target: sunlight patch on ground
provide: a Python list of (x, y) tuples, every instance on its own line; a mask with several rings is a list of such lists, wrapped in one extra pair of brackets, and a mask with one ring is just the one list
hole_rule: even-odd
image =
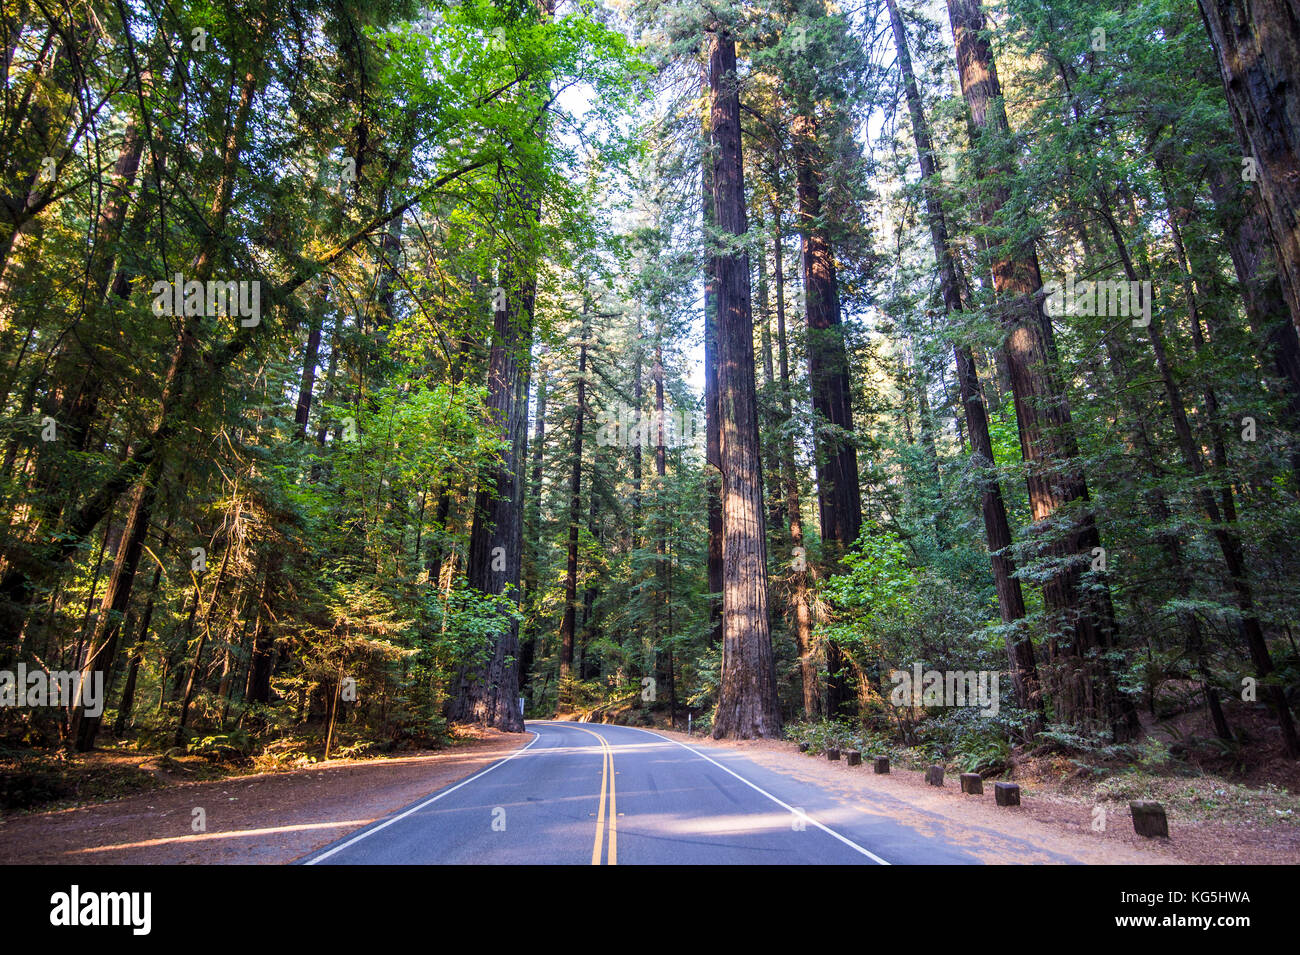
[(264, 836), (293, 832), (326, 829), (340, 829), (361, 827), (373, 821), (366, 819), (340, 821), (210, 833), (198, 833), (182, 836), (160, 838), (142, 841), (93, 847), (76, 850), (71, 854), (79, 854), (141, 848), (182, 843), (198, 843), (212, 840)]
[[(640, 829), (658, 833), (693, 836), (706, 835), (731, 835), (750, 834), (762, 831), (800, 831), (799, 824), (807, 831), (817, 830), (811, 815), (794, 813), (778, 809), (771, 812), (726, 814), (687, 817), (676, 815), (634, 813), (628, 822)], [(861, 820), (863, 814), (850, 810), (837, 810), (828, 812), (818, 811), (815, 816), (819, 823), (832, 827), (838, 823)]]

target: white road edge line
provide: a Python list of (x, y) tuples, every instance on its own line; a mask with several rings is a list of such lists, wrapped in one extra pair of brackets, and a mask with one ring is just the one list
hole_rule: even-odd
[(891, 865), (891, 863), (823, 824), (804, 811), (790, 806), (777, 797), (700, 751), (683, 743), (637, 727), (624, 727), (639, 731), (679, 746), (706, 760), (742, 782), (788, 811), (795, 813), (805, 818), (815, 826), (856, 851), (868, 857), (880, 865)]
[(372, 828), (367, 829), (336, 847), (303, 863), (305, 865), (314, 865), (347, 848), (375, 833), (433, 803), (501, 766), (527, 750), (540, 739), (540, 733), (533, 732), (533, 738), (528, 744), (476, 774), (395, 816), (389, 818)]

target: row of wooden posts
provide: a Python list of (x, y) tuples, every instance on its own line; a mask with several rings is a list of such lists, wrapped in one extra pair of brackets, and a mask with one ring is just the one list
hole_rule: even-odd
[[(1166, 812), (1159, 803), (1148, 801), (1131, 801), (1130, 806), (1135, 833), (1142, 836), (1169, 838)], [(994, 782), (995, 804), (1002, 807), (1020, 806), (1020, 788), (1018, 784), (1007, 782)], [(961, 791), (966, 794), (983, 795), (983, 777), (977, 773), (961, 773), (960, 778)], [(932, 765), (926, 769), (926, 781), (929, 785), (942, 787), (944, 783), (944, 766)], [(875, 774), (888, 774), (890, 770), (889, 756), (874, 756), (872, 760)], [(854, 766), (862, 764), (862, 753), (857, 750), (845, 750), (844, 755), (848, 765)], [(841, 757), (841, 750), (837, 747), (828, 747), (825, 752), (827, 760), (838, 761)], [(805, 741), (799, 744), (800, 752), (808, 752), (810, 745)]]

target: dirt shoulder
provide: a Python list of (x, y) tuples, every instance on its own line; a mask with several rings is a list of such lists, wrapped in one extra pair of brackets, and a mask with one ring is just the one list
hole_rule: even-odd
[[(109, 802), (46, 813), (13, 816), (0, 820), (0, 864), (281, 864), (289, 862), (474, 773), (527, 744), (533, 735), (467, 728), (464, 739), (448, 749), (401, 757), (321, 762), (308, 768), (211, 781), (179, 784)], [(194, 832), (195, 809), (203, 809), (207, 831)]]
[[(1103, 831), (1093, 831), (1094, 804), (1072, 796), (1047, 783), (1021, 782), (1021, 806), (1004, 808), (995, 806), (992, 781), (986, 781), (983, 795), (963, 795), (956, 775), (946, 775), (943, 788), (926, 785), (923, 772), (893, 767), (888, 775), (876, 775), (868, 762), (851, 768), (846, 762), (801, 754), (793, 742), (770, 740), (713, 740), (655, 728), (654, 732), (690, 744), (722, 747), (742, 751), (747, 758), (768, 769), (818, 785), (865, 812), (887, 815), (928, 835), (939, 837), (989, 863), (1032, 863), (1056, 861), (1063, 855), (1087, 864), (1300, 864), (1300, 827), (1286, 821), (1271, 825), (1208, 822), (1168, 808), (1170, 839), (1145, 839), (1134, 834), (1126, 801), (1104, 803), (1106, 825)], [(1015, 841), (1011, 851), (1001, 837)]]

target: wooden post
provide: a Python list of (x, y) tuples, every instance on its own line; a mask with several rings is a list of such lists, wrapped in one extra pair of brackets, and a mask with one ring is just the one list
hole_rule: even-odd
[(874, 758), (874, 772), (877, 774), (887, 774), (890, 772), (889, 759), (887, 756), (878, 756)]
[(960, 776), (962, 793), (971, 794), (982, 794), (983, 790), (982, 783), (982, 777), (977, 773), (962, 773)]
[(835, 747), (826, 749), (826, 755), (828, 760), (837, 761), (840, 759), (840, 750)]
[(849, 750), (846, 754), (848, 765), (853, 766), (860, 765), (862, 761), (860, 750)]
[(1005, 782), (995, 782), (994, 787), (995, 800), (997, 806), (1020, 806), (1020, 788), (1017, 784)]
[(1165, 810), (1161, 804), (1149, 801), (1131, 801), (1130, 806), (1134, 829), (1137, 834), (1146, 837), (1157, 837), (1168, 838), (1169, 834)]
[(942, 787), (944, 784), (944, 767), (939, 765), (929, 766), (926, 772), (926, 781), (929, 785)]

